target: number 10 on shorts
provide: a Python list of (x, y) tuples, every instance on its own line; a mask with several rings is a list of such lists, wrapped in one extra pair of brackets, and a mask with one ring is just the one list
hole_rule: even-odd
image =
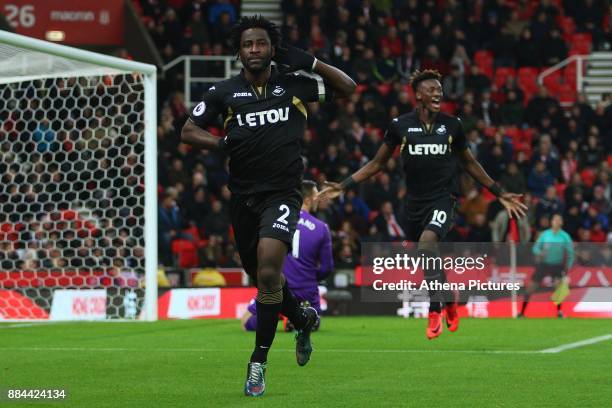
[(447, 214), (445, 211), (441, 210), (434, 210), (432, 218), (429, 224), (433, 224), (439, 227), (440, 227), (446, 222), (447, 218)]

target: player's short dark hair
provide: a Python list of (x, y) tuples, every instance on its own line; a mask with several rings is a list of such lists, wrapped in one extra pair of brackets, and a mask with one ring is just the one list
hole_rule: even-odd
[(418, 70), (415, 71), (410, 78), (409, 82), (415, 92), (416, 92), (419, 84), (420, 83), (427, 80), (433, 79), (441, 81), (442, 77), (438, 70), (428, 69), (422, 71)]
[(317, 186), (317, 185), (314, 181), (308, 180), (303, 180), (301, 186), (301, 192), (303, 197), (305, 198), (310, 196), (313, 194), (314, 190)]
[(242, 33), (247, 29), (258, 28), (265, 30), (270, 38), (272, 46), (275, 47), (280, 43), (281, 35), (279, 30), (276, 24), (266, 19), (260, 15), (255, 15), (251, 16), (245, 16), (239, 19), (231, 29), (231, 42), (234, 54), (238, 53), (240, 49), (241, 37)]

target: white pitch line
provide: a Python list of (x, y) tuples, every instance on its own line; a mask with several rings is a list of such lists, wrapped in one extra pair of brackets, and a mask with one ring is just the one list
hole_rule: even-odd
[(540, 351), (540, 353), (559, 353), (567, 350), (581, 347), (605, 341), (612, 339), (612, 334), (605, 335), (587, 339), (580, 341), (566, 344), (551, 348), (545, 349)]
[(38, 326), (42, 324), (40, 323), (16, 323), (18, 324), (0, 325), (0, 329), (5, 329), (16, 328), (27, 327)]
[[(139, 348), (98, 348), (94, 347), (90, 348), (76, 347), (0, 347), (0, 352), (5, 351), (47, 351), (76, 352), (175, 352), (197, 353), (238, 352), (248, 352), (253, 351), (250, 349), (213, 349), (191, 348), (176, 349), (168, 348), (145, 349)], [(380, 353), (384, 354), (393, 353), (399, 354), (410, 353), (456, 353), (479, 354), (537, 354), (541, 351), (533, 350), (438, 350), (424, 349), (384, 349), (380, 350), (372, 349), (316, 349), (316, 353), (360, 353), (375, 354)], [(295, 353), (295, 349), (274, 349), (274, 351)]]

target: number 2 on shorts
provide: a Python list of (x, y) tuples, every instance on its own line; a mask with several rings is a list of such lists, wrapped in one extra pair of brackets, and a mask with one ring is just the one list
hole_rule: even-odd
[(286, 225), (288, 224), (288, 221), (286, 219), (290, 214), (290, 209), (287, 205), (283, 204), (279, 207), (280, 212), (284, 212), (277, 220), (277, 221)]

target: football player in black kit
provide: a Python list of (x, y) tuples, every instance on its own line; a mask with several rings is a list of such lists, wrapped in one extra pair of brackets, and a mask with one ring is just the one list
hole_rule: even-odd
[[(373, 176), (383, 169), (397, 146), (400, 146), (400, 154), (406, 178), (407, 200), (405, 208), (407, 233), (410, 239), (418, 242), (418, 248), (421, 254), (427, 256), (437, 256), (437, 242), (443, 240), (450, 229), (454, 220), (458, 190), (458, 164), (477, 181), (496, 195), (511, 217), (524, 215), (526, 207), (520, 200), (520, 195), (506, 192), (490, 178), (468, 149), (461, 122), (458, 118), (440, 112), (442, 97), (441, 75), (435, 70), (415, 71), (410, 83), (414, 90), (417, 104), (413, 112), (399, 116), (391, 121), (384, 136), (384, 142), (373, 159), (341, 183), (330, 183), (319, 195), (320, 201), (337, 197), (340, 193)], [(444, 306), (447, 327), (451, 331), (457, 331), (459, 320), (457, 309), (456, 294), (430, 291), (430, 310), (426, 336), (430, 339), (438, 337), (442, 331), (442, 301)], [(445, 271), (435, 270), (424, 270), (427, 282), (446, 282)]]
[[(312, 351), (310, 332), (317, 319), (317, 312), (312, 308), (301, 308), (295, 298), (289, 291), (281, 273), (284, 260), (291, 245), (302, 203), (300, 189), (303, 170), (300, 142), (305, 130), (307, 113), (305, 104), (309, 102), (323, 102), (353, 94), (356, 86), (352, 79), (336, 68), (317, 60), (314, 56), (294, 47), (283, 48), (280, 43), (280, 33), (275, 25), (260, 16), (241, 18), (232, 29), (232, 44), (244, 67), (239, 75), (215, 84), (205, 94), (201, 102), (195, 106), (182, 130), (181, 140), (198, 148), (224, 151), (229, 157), (229, 187), (232, 193), (230, 212), (237, 246), (244, 269), (257, 284), (256, 304), (258, 317), (255, 346), (248, 365), (244, 393), (248, 396), (259, 396), (264, 393), (267, 356), (275, 335), (279, 313), (288, 317), (296, 326), (296, 357), (299, 365), (307, 364)], [(221, 140), (204, 129), (217, 121), (221, 115), (226, 135)]]

